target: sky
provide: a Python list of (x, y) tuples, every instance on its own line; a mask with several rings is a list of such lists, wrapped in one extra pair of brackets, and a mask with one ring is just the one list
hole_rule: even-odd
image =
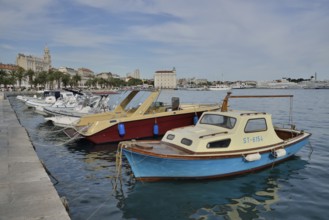
[(276, 80), (284, 77), (295, 78), (308, 78), (316, 72), (318, 79), (329, 79), (329, 0), (173, 0), (5, 0), (0, 0), (0, 63), (15, 64), (17, 53), (42, 57), (45, 46), (49, 47), (53, 67), (89, 68), (96, 73), (111, 72), (123, 76), (139, 68), (142, 79), (152, 79), (155, 71), (176, 69), (177, 78), (191, 78), (206, 79), (210, 81), (225, 80), (231, 81), (244, 80)]

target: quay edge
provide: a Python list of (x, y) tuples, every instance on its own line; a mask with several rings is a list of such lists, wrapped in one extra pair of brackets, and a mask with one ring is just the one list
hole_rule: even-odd
[(46, 171), (38, 157), (34, 149), (26, 130), (19, 122), (16, 115), (4, 93), (0, 91), (0, 219), (54, 219), (69, 220), (70, 218), (61, 200)]

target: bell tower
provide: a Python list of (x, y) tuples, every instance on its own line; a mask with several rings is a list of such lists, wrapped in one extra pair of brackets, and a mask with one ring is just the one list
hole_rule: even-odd
[(51, 57), (50, 52), (47, 46), (46, 46), (44, 50), (44, 61), (46, 69), (49, 70), (51, 67)]

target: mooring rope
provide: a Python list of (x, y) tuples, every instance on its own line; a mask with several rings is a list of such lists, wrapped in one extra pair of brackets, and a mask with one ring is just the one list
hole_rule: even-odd
[(62, 129), (54, 130), (55, 129), (58, 127), (54, 126), (53, 128), (49, 130), (42, 131), (40, 132), (51, 133), (58, 133), (62, 132), (67, 128), (71, 126), (60, 128)]
[(117, 182), (119, 178), (121, 182), (122, 176), (122, 146), (119, 146), (116, 153), (116, 159), (115, 163), (116, 167), (115, 172), (114, 181), (113, 190), (115, 190), (116, 192), (117, 186)]
[(107, 203), (111, 198), (112, 197), (108, 197), (107, 199), (94, 210), (94, 213), (93, 211), (87, 219), (88, 220), (92, 218), (99, 210), (101, 208), (106, 204), (104, 203)]
[(313, 147), (310, 140), (309, 141), (310, 150), (311, 150), (308, 156), (309, 160), (311, 159), (311, 156), (313, 152)]
[(122, 163), (122, 148), (121, 146), (117, 149), (116, 158), (116, 177), (120, 177), (118, 176), (121, 175)]
[[(66, 141), (62, 143), (53, 145), (51, 146), (60, 147), (58, 146), (63, 146), (76, 140), (79, 139), (80, 134), (79, 133), (78, 131), (77, 134), (76, 134), (72, 137), (70, 138)], [(50, 145), (51, 144), (44, 144), (36, 142), (32, 142), (35, 144), (39, 146), (44, 146), (46, 147)]]
[[(70, 138), (66, 141), (65, 142), (60, 144), (54, 145), (52, 146), (63, 146), (76, 140), (80, 138), (80, 132), (84, 130), (85, 128), (86, 127), (82, 127), (80, 130), (76, 130), (75, 128), (76, 132), (74, 136)], [(33, 143), (38, 145), (41, 146), (49, 146), (49, 144), (45, 145), (47, 144), (37, 143), (39, 142), (33, 142)], [(75, 129), (72, 127), (65, 127), (67, 128), (71, 128)]]

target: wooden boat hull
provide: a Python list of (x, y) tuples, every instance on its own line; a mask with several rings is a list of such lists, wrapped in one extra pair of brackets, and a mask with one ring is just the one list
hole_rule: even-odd
[(197, 114), (199, 118), (203, 112), (196, 112), (198, 113), (190, 112), (192, 113), (180, 114), (176, 114), (155, 118), (149, 118), (140, 120), (130, 121), (123, 122), (125, 129), (125, 135), (120, 136), (118, 129), (118, 124), (115, 124), (101, 131), (90, 136), (84, 136), (84, 138), (96, 144), (124, 141), (124, 140), (139, 139), (143, 138), (154, 137), (155, 135), (153, 130), (155, 122), (155, 120), (159, 128), (157, 136), (163, 136), (168, 130), (180, 127), (188, 126), (193, 125), (195, 114)]
[[(295, 155), (301, 148), (307, 144), (310, 134), (302, 139), (289, 144), (290, 145), (285, 146), (286, 155), (279, 157), (274, 157), (272, 152), (268, 150), (263, 152), (259, 152), (261, 156), (260, 160), (251, 161), (247, 161), (243, 152), (239, 155), (211, 156), (202, 156), (198, 155), (187, 157), (172, 157), (164, 155), (160, 157), (153, 155), (148, 155), (123, 147), (122, 150), (130, 165), (136, 179), (144, 181), (156, 181), (166, 179), (205, 179), (216, 178), (240, 174), (246, 173), (268, 167), (285, 160)], [(273, 149), (277, 149), (280, 146), (273, 146)]]

